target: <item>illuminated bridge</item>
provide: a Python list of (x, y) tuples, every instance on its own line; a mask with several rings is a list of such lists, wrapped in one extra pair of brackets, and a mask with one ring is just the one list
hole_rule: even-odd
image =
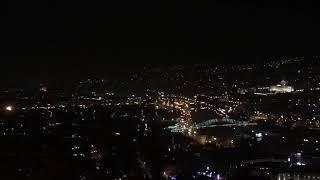
[(256, 123), (252, 123), (245, 121), (240, 121), (232, 119), (226, 118), (222, 118), (224, 119), (213, 119), (199, 123), (195, 124), (192, 125), (192, 128), (197, 129), (212, 127), (224, 127), (240, 126), (257, 125)]
[(213, 119), (209, 120), (199, 123), (195, 123), (189, 126), (180, 126), (176, 124), (177, 125), (167, 127), (167, 129), (170, 129), (172, 133), (173, 132), (177, 132), (184, 133), (182, 132), (189, 133), (194, 131), (192, 130), (198, 129), (214, 127), (225, 127), (242, 126), (240, 127), (248, 126), (257, 125), (257, 123), (253, 123), (245, 121), (240, 121), (232, 119), (227, 118), (223, 118), (221, 119)]

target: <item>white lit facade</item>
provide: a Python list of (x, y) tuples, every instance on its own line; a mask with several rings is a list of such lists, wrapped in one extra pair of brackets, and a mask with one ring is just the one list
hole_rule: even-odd
[(294, 88), (291, 86), (287, 86), (287, 82), (283, 80), (283, 81), (280, 82), (282, 83), (272, 86), (270, 86), (269, 91), (275, 93), (290, 93), (294, 91)]

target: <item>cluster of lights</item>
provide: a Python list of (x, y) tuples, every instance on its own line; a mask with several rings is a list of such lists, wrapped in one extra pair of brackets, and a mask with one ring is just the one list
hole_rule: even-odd
[(5, 110), (8, 111), (13, 111), (13, 106), (9, 105), (5, 107)]

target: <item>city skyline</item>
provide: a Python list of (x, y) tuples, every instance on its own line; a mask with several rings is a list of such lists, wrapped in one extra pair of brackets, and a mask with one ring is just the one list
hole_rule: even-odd
[(253, 180), (311, 180), (320, 179), (320, 8), (313, 2), (298, 0), (272, 1), (260, 1), (176, 0), (168, 2), (156, 0), (130, 1), (79, 1), (49, 0), (16, 2), (7, 0), (0, 3), (0, 180), (48, 180), (52, 179), (83, 180)]

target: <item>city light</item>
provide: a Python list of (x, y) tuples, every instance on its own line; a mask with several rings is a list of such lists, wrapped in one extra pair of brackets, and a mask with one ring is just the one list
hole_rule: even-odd
[(8, 111), (13, 111), (13, 106), (9, 105), (5, 107), (5, 110)]
[[(317, 169), (320, 149), (318, 134), (320, 127), (320, 80), (313, 78), (311, 68), (309, 73), (302, 73), (298, 76), (288, 75), (284, 71), (283, 76), (291, 80), (290, 87), (285, 80), (276, 85), (272, 85), (282, 80), (267, 73), (274, 70), (268, 66), (258, 67), (245, 65), (232, 67), (208, 68), (200, 66), (196, 68), (188, 67), (185, 73), (194, 73), (195, 77), (183, 79), (184, 68), (170, 72), (163, 71), (165, 80), (172, 79), (174, 86), (165, 85), (160, 89), (150, 84), (146, 94), (144, 87), (128, 92), (127, 88), (138, 83), (118, 85), (126, 91), (110, 93), (111, 89), (100, 81), (91, 80), (80, 83), (76, 88), (72, 88), (65, 93), (55, 90), (37, 89), (32, 93), (23, 89), (8, 89), (0, 92), (3, 102), (0, 126), (0, 138), (11, 139), (17, 137), (22, 140), (2, 155), (12, 159), (10, 153), (20, 154), (24, 146), (30, 146), (30, 137), (34, 137), (34, 129), (41, 129), (37, 134), (49, 145), (41, 145), (41, 152), (45, 157), (60, 150), (57, 155), (64, 154), (61, 158), (72, 159), (75, 165), (79, 162), (81, 166), (70, 166), (70, 170), (77, 172), (80, 179), (92, 179), (96, 174), (105, 179), (124, 179), (128, 176), (138, 179), (145, 177), (157, 179), (161, 176), (165, 179), (188, 179), (192, 178), (223, 179), (241, 174), (253, 176), (280, 177), (278, 173), (283, 171), (297, 174), (306, 169)], [(153, 75), (145, 72), (133, 76), (144, 81), (146, 75), (152, 81)], [(245, 79), (247, 75), (254, 76), (261, 72), (262, 78), (257, 76), (257, 80)], [(91, 176), (83, 172), (82, 166), (87, 164)], [(30, 148), (26, 148), (25, 156), (32, 152)], [(19, 173), (30, 172), (22, 167)], [(293, 87), (306, 90), (297, 92)], [(243, 70), (246, 76), (239, 76)], [(63, 148), (53, 147), (62, 144)], [(11, 163), (19, 163), (13, 159)], [(158, 77), (155, 81), (162, 81)], [(152, 157), (157, 157), (156, 162)], [(133, 167), (128, 168), (127, 164)], [(25, 143), (20, 143), (25, 139)], [(288, 173), (284, 176), (289, 177)]]

